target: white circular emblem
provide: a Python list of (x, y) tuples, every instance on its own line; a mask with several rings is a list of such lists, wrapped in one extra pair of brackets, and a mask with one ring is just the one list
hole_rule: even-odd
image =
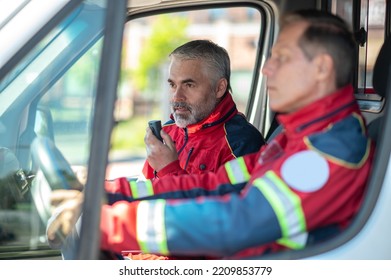
[(329, 177), (329, 167), (327, 161), (317, 153), (313, 151), (304, 151), (293, 155), (286, 160), (283, 164), (281, 168), (281, 175), (283, 180), (286, 181), (289, 186), (299, 191), (304, 192), (312, 192), (316, 191), (320, 189), (324, 186), (327, 181)]

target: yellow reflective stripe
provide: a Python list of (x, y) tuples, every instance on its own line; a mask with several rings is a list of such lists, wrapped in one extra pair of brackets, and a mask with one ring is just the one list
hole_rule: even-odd
[(135, 181), (128, 181), (130, 185), (130, 189), (132, 194), (132, 197), (138, 197), (137, 182)]
[(306, 224), (303, 210), (301, 206), (301, 201), (297, 194), (296, 194), (272, 171), (268, 171), (263, 177), (254, 181), (254, 186), (258, 188), (269, 202), (275, 213), (279, 222), (282, 234), (282, 239), (279, 241), (292, 248), (300, 248), (304, 246), (306, 242), (295, 242), (292, 238), (293, 236), (297, 236), (298, 233), (306, 233)]
[(304, 212), (301, 206), (301, 201), (300, 197), (287, 186), (285, 182), (278, 177), (273, 171), (268, 171), (265, 175), (273, 181), (291, 202), (293, 207), (293, 209), (297, 218), (299, 229), (298, 227), (297, 232), (302, 232), (306, 230), (306, 225)]
[(225, 169), (227, 173), (229, 180), (231, 184), (236, 184), (246, 182), (249, 180), (250, 176), (246, 165), (243, 157), (239, 157), (239, 158), (230, 161), (225, 164)]
[(285, 218), (285, 213), (284, 206), (279, 199), (276, 193), (270, 188), (269, 187), (265, 180), (261, 179), (256, 179), (253, 183), (255, 187), (257, 187), (268, 201), (272, 207), (276, 215), (279, 222), (282, 233), (282, 236), (287, 236), (289, 231), (287, 222)]
[(159, 199), (152, 201), (141, 201), (138, 206), (137, 211), (137, 226), (136, 230), (137, 234), (137, 240), (141, 250), (147, 253), (160, 253), (165, 255), (168, 254), (167, 237), (166, 238), (165, 224), (164, 211), (166, 203), (164, 199)]
[(153, 195), (154, 193), (152, 184), (153, 183), (149, 180), (145, 181), (129, 181), (130, 186), (133, 198), (141, 198)]

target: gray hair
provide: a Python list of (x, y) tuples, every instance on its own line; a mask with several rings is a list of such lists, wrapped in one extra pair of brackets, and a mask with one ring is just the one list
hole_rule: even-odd
[(230, 76), (231, 72), (230, 67), (230, 59), (227, 51), (213, 42), (209, 40), (194, 40), (184, 44), (180, 46), (170, 53), (169, 57), (174, 56), (180, 59), (194, 59), (201, 60), (206, 63), (209, 70), (209, 72), (212, 76), (212, 86), (216, 85), (219, 79), (224, 78), (227, 80), (227, 90), (231, 91), (230, 80)]

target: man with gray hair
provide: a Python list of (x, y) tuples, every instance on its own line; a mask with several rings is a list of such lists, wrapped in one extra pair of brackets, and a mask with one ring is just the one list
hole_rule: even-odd
[[(365, 120), (360, 111), (350, 81), (356, 46), (353, 35), (342, 19), (327, 12), (312, 10), (302, 10), (286, 15), (283, 19), (278, 37), (261, 72), (266, 76), (270, 108), (279, 113), (278, 120), (284, 129), (268, 144), (263, 146), (258, 153), (253, 153), (228, 162), (217, 171), (199, 175), (169, 176), (153, 181), (142, 182), (134, 188), (129, 188), (128, 182), (119, 180), (117, 185), (105, 186), (107, 194), (116, 194), (118, 199), (102, 206), (100, 225), (102, 250), (119, 253), (125, 250), (139, 250), (143, 253), (161, 256), (191, 258), (195, 255), (209, 259), (254, 257), (274, 252), (303, 249), (310, 242), (331, 238), (348, 227), (361, 207), (372, 165), (375, 147), (366, 131)], [(49, 239), (54, 238), (57, 230), (67, 235), (72, 228), (73, 217), (77, 217), (84, 199), (82, 192), (65, 190), (69, 197), (53, 191), (52, 201), (60, 204), (63, 211), (48, 232)], [(142, 192), (146, 187), (150, 193)]]
[(215, 171), (223, 164), (228, 161), (244, 155), (258, 151), (264, 143), (263, 135), (252, 125), (248, 122), (243, 114), (238, 111), (231, 95), (230, 76), (231, 72), (229, 55), (225, 49), (208, 40), (193, 40), (177, 48), (169, 55), (171, 59), (168, 82), (170, 90), (171, 119), (163, 125), (161, 136), (164, 140), (164, 143), (153, 141), (155, 137), (150, 132), (145, 135), (145, 142), (147, 150), (147, 160), (144, 165), (143, 174), (146, 179), (150, 179), (167, 175), (198, 174), (208, 171)]

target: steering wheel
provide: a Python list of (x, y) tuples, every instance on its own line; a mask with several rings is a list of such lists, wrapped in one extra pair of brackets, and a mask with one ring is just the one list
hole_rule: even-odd
[[(70, 165), (50, 139), (46, 137), (38, 137), (32, 142), (31, 151), (32, 159), (39, 169), (36, 176), (34, 184), (31, 188), (32, 194), (32, 198), (36, 206), (39, 215), (45, 226), (51, 216), (51, 207), (49, 198), (52, 190), (59, 189), (73, 189), (82, 190), (83, 186), (77, 178)], [(100, 251), (99, 259), (123, 259), (121, 256), (109, 251)], [(63, 241), (64, 237), (59, 233), (59, 238)]]
[(33, 162), (38, 168), (37, 174), (31, 189), (32, 197), (40, 217), (45, 225), (51, 216), (51, 207), (49, 198), (52, 190), (59, 189), (73, 189), (82, 190), (83, 186), (78, 180), (70, 165), (59, 150), (48, 137), (40, 137), (35, 138), (31, 146), (31, 154)]

